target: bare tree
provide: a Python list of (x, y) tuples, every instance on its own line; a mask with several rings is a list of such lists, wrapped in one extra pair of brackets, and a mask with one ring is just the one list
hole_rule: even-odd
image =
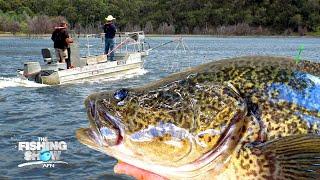
[(51, 33), (56, 25), (57, 27), (61, 21), (66, 19), (64, 17), (60, 16), (51, 19), (47, 16), (45, 15), (41, 15), (39, 16), (34, 16), (33, 18), (29, 17), (26, 17), (27, 21), (28, 29), (29, 33), (34, 34), (40, 34)]
[(159, 33), (164, 34), (174, 34), (175, 30), (173, 25), (172, 24), (164, 23), (163, 23), (159, 26), (158, 31)]
[(19, 22), (14, 21), (10, 23), (10, 27), (11, 25), (10, 30), (11, 28), (10, 33), (11, 31), (14, 35), (15, 34), (20, 31), (20, 26)]
[(144, 29), (145, 33), (153, 33), (153, 26), (151, 22), (152, 21), (148, 21), (146, 24)]
[(47, 33), (52, 31), (52, 28), (50, 20), (48, 16), (44, 15), (39, 15), (41, 16), (36, 16), (32, 18), (27, 19), (28, 29), (30, 33), (35, 34), (42, 34)]

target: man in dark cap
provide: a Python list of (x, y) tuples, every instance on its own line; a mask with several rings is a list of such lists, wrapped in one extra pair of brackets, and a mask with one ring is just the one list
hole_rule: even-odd
[[(67, 29), (68, 25), (65, 20), (60, 23), (60, 27), (55, 27), (55, 29), (53, 33), (51, 38), (54, 42), (54, 46), (58, 62), (63, 63), (65, 63), (68, 58), (68, 53), (67, 49), (69, 46), (69, 44), (73, 42), (73, 39), (70, 37), (69, 36)], [(68, 64), (70, 64), (69, 62)]]

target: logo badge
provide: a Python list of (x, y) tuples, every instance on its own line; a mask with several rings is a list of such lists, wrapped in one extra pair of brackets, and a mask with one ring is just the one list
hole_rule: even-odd
[(22, 142), (18, 142), (18, 150), (24, 152), (24, 158), (27, 162), (18, 165), (18, 167), (21, 167), (35, 165), (42, 165), (43, 168), (51, 168), (55, 167), (55, 164), (68, 164), (67, 162), (61, 161), (61, 156), (62, 152), (67, 150), (67, 143), (63, 141), (48, 141), (48, 137), (38, 137), (38, 141)]

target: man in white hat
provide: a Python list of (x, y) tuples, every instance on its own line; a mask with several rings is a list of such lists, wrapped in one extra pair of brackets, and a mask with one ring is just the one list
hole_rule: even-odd
[(106, 19), (105, 17), (106, 22), (103, 26), (103, 28), (105, 35), (105, 54), (107, 54), (111, 51), (110, 55), (109, 55), (109, 59), (110, 61), (114, 61), (114, 50), (113, 52), (115, 42), (114, 41), (115, 34), (116, 32), (116, 28), (114, 24), (113, 25), (113, 20), (115, 19), (112, 15), (108, 15)]

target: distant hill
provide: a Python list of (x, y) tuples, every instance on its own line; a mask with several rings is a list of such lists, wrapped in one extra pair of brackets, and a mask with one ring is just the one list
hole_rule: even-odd
[(116, 25), (120, 31), (128, 31), (143, 30), (147, 33), (172, 34), (212, 34), (235, 35), (262, 34), (290, 34), (294, 33), (302, 35), (308, 32), (320, 33), (320, 0), (172, 0), (170, 1), (164, 0), (57, 0), (0, 0), (0, 31), (35, 33), (47, 33), (51, 32), (53, 27), (62, 19), (66, 18), (72, 28), (79, 32), (86, 33), (93, 33), (101, 31), (100, 27), (104, 22), (104, 18), (111, 13), (116, 19)]

